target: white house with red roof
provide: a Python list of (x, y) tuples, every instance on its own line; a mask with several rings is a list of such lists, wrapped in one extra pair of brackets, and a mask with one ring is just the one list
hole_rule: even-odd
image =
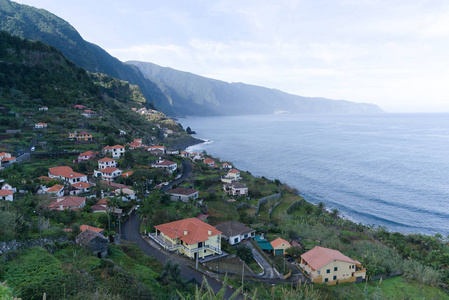
[(218, 255), (222, 254), (221, 247), (221, 236), (222, 232), (218, 230), (214, 227), (196, 218), (190, 218), (155, 226), (156, 232), (151, 234), (149, 236), (165, 249), (169, 251), (176, 251), (180, 254), (183, 254), (192, 259), (201, 259), (213, 255)]
[(150, 146), (146, 147), (147, 150), (148, 151), (154, 154), (161, 155), (165, 154), (166, 150), (166, 147), (164, 146)]
[(168, 173), (172, 173), (177, 170), (177, 164), (178, 163), (167, 160), (161, 160), (154, 164), (153, 163), (152, 167), (161, 168), (166, 170), (170, 172)]
[(129, 188), (123, 188), (119, 189), (116, 189), (115, 191), (115, 195), (117, 196), (121, 196), (122, 200), (126, 202), (131, 200), (135, 200), (136, 199), (136, 195), (135, 191)]
[(117, 167), (117, 161), (111, 158), (106, 157), (101, 159), (98, 162), (98, 166), (100, 170), (102, 170), (109, 167)]
[(14, 157), (10, 154), (12, 153), (3, 152), (0, 152), (0, 166), (3, 166), (9, 163), (13, 163), (16, 162), (16, 157)]
[(315, 248), (301, 255), (300, 266), (304, 271), (306, 271), (313, 283), (326, 283), (329, 285), (333, 285), (346, 282), (362, 282), (366, 277), (366, 269), (362, 267), (361, 263), (350, 258), (344, 255), (339, 251), (327, 248), (316, 246)]
[(50, 204), (49, 203), (48, 209), (53, 210), (61, 210), (61, 211), (66, 209), (71, 210), (75, 210), (80, 209), (84, 207), (86, 203), (86, 198), (84, 197), (72, 196), (66, 196), (62, 197), (58, 197), (55, 201)]
[(64, 196), (64, 186), (62, 185), (57, 184), (49, 188), (44, 192), (48, 194), (53, 194), (58, 197), (60, 197)]
[(208, 166), (210, 167), (214, 167), (215, 165), (215, 161), (213, 159), (207, 158), (203, 160), (203, 163)]
[(38, 129), (47, 128), (48, 124), (47, 126), (47, 123), (46, 123), (38, 122), (40, 123), (35, 123), (35, 127), (34, 128)]
[(144, 147), (142, 139), (134, 139), (134, 141), (128, 144), (130, 149), (135, 149), (139, 148)]
[(91, 190), (91, 188), (93, 185), (87, 182), (79, 182), (71, 185), (70, 195), (76, 195), (85, 193), (89, 193)]
[(49, 168), (49, 172), (48, 175), (50, 178), (57, 179), (61, 180), (70, 185), (79, 182), (88, 182), (87, 177), (88, 176), (80, 173), (78, 173), (73, 171), (73, 169), (67, 166), (59, 166), (61, 167), (57, 167)]
[(39, 107), (39, 111), (48, 111), (48, 107), (46, 106), (41, 106), (43, 107)]
[(117, 177), (121, 176), (121, 175), (123, 171), (117, 168), (113, 167), (107, 167), (107, 168), (100, 170), (95, 170), (94, 172), (96, 177), (100, 177), (105, 181), (110, 181), (108, 182), (114, 181)]
[(92, 151), (88, 151), (84, 152), (80, 154), (79, 154), (78, 158), (78, 162), (85, 161), (87, 161), (95, 157), (96, 157), (96, 153)]
[(182, 187), (177, 187), (177, 188), (167, 191), (168, 195), (169, 193), (172, 201), (178, 201), (187, 202), (191, 199), (197, 199), (198, 197), (198, 191), (194, 189), (189, 189)]
[(13, 192), (11, 190), (7, 190), (1, 189), (0, 192), (0, 199), (3, 200), (9, 201), (13, 201)]
[(230, 170), (232, 169), (232, 165), (231, 165), (227, 163), (223, 163), (221, 167), (223, 170)]
[(113, 158), (118, 159), (124, 155), (125, 151), (125, 147), (121, 145), (117, 145), (113, 146), (107, 146), (102, 149), (103, 153), (106, 154), (111, 153)]

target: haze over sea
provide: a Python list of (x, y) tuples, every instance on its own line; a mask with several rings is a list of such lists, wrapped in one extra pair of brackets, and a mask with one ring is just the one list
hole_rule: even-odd
[(235, 168), (249, 171), (254, 175), (278, 180), (298, 189), (305, 199), (313, 203), (324, 202), (328, 209), (337, 208), (344, 217), (367, 225), (384, 226), (389, 230), (407, 233), (441, 234), (449, 236), (449, 114), (389, 114), (367, 115), (285, 115), (206, 117), (185, 118), (180, 120), (184, 128), (188, 126), (197, 133), (196, 137), (211, 141), (189, 148), (191, 152), (206, 150), (209, 154), (234, 163)]

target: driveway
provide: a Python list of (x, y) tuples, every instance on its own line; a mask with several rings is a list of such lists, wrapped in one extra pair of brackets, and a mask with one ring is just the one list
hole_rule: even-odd
[(249, 241), (248, 241), (243, 244), (251, 248), (253, 255), (254, 259), (261, 265), (264, 270), (264, 272), (262, 276), (260, 276), (260, 278), (273, 279), (278, 279), (280, 275), (278, 271), (262, 256), (253, 244)]
[[(163, 264), (164, 264), (167, 259), (176, 259), (176, 254), (171, 255), (160, 249), (160, 247), (156, 246), (155, 247), (151, 246), (149, 242), (145, 241), (142, 237), (140, 233), (140, 227), (141, 221), (139, 217), (133, 213), (130, 219), (131, 221), (128, 220), (122, 224), (122, 238), (132, 242), (136, 242), (138, 246), (144, 253), (148, 255), (153, 255), (157, 259)], [(204, 274), (188, 266), (180, 260), (176, 260), (180, 263), (181, 269), (181, 275), (184, 279), (189, 280), (193, 279), (200, 283), (203, 281)], [(207, 277), (207, 281), (216, 293), (222, 288), (222, 284), (211, 277)], [(235, 291), (227, 287), (225, 294), (225, 298), (228, 299)], [(237, 299), (242, 299), (241, 297), (237, 297)]]

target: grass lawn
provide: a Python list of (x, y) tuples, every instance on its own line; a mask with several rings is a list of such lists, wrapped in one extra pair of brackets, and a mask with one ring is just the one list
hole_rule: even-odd
[[(219, 264), (220, 273), (221, 272), (234, 272), (238, 274), (242, 274), (242, 261), (237, 257), (234, 257), (230, 258), (220, 259)], [(214, 270), (218, 270), (218, 260), (216, 260), (206, 263), (206, 265)], [(254, 273), (246, 264), (245, 267), (245, 274), (252, 274)], [(258, 273), (260, 272), (255, 272)]]
[(321, 287), (338, 299), (363, 299), (367, 292), (370, 298), (378, 299), (449, 299), (449, 295), (445, 293), (441, 290), (435, 287), (427, 286), (414, 282), (408, 282), (402, 277), (396, 277), (394, 278), (374, 282), (358, 284), (348, 283), (330, 287)]
[(276, 207), (272, 213), (272, 218), (277, 219), (281, 219), (283, 213), (286, 212), (289, 207), (296, 201), (300, 200), (302, 198), (301, 197), (289, 194), (285, 194), (279, 199), (283, 202)]
[(224, 221), (230, 221), (232, 220), (237, 221), (239, 217), (238, 213), (236, 212), (236, 208), (235, 204), (231, 203), (228, 203), (222, 200), (218, 200), (216, 201), (206, 201), (205, 203), (207, 204), (208, 208), (208, 212), (211, 223), (213, 225), (220, 223)]

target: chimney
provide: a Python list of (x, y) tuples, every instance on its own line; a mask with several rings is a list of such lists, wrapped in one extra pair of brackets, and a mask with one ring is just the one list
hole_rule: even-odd
[(186, 230), (184, 230), (184, 235), (187, 235), (188, 231)]
[(212, 233), (212, 231), (210, 230), (208, 230), (208, 235), (211, 235)]

